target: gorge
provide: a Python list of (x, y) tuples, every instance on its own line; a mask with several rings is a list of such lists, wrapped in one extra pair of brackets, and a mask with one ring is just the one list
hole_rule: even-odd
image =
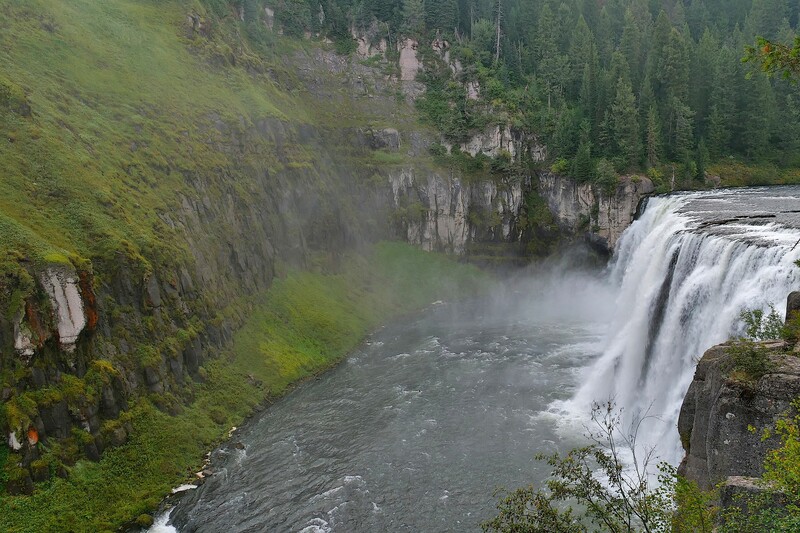
[(786, 294), (797, 288), (798, 220), (800, 125), (797, 87), (761, 76), (747, 81), (740, 51), (760, 31), (789, 41), (800, 21), (800, 9), (788, 0), (742, 1), (729, 11), (720, 0), (532, 0), (71, 0), (0, 0), (0, 531), (133, 531), (152, 526), (183, 531), (230, 529), (338, 531), (475, 529), (494, 512), (496, 486), (540, 485), (548, 473), (532, 456), (580, 447), (592, 401), (614, 400), (627, 426), (643, 419), (641, 444), (658, 444), (658, 454), (706, 488), (730, 475), (758, 476), (770, 444), (757, 444), (746, 420), (767, 431), (796, 394), (790, 342), (777, 343), (788, 362), (753, 385), (730, 378), (727, 338), (743, 333), (740, 311), (782, 309)]
[[(160, 523), (171, 522), (179, 532), (211, 529), (246, 530), (252, 527), (310, 532), (344, 531), (473, 529), (491, 516), (494, 500), (489, 489), (541, 483), (548, 474), (544, 465), (533, 460), (533, 454), (565, 451), (581, 443), (592, 402), (612, 399), (625, 410), (625, 426), (650, 416), (640, 427), (639, 445), (655, 447), (658, 457), (677, 465), (683, 454), (676, 425), (679, 411), (700, 354), (708, 347), (740, 333), (742, 310), (777, 308), (800, 279), (798, 257), (800, 187), (783, 187), (672, 195), (651, 198), (641, 217), (622, 235), (616, 255), (605, 272), (575, 269), (576, 256), (516, 278), (487, 297), (458, 304), (440, 304), (411, 319), (392, 324), (371, 336), (342, 366), (280, 401), (211, 455), (212, 476), (199, 487), (186, 493)], [(740, 459), (727, 459), (727, 475), (753, 474), (753, 468)], [(776, 406), (759, 422), (766, 428), (782, 411)], [(748, 435), (745, 427), (727, 431), (730, 439)]]

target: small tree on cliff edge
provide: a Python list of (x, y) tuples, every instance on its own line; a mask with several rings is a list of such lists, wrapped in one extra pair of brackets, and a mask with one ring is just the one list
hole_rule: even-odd
[[(612, 402), (593, 405), (591, 418), (594, 426), (587, 436), (592, 440), (592, 445), (572, 450), (565, 455), (537, 456), (552, 466), (552, 473), (544, 488), (525, 487), (506, 494), (497, 505), (498, 515), (483, 524), (484, 531), (531, 533), (582, 533), (594, 530), (587, 524), (592, 524), (601, 530), (617, 533), (639, 531), (650, 533), (671, 531), (674, 521), (674, 497), (677, 481), (673, 466), (660, 462), (658, 483), (653, 483), (648, 472), (654, 458), (653, 449), (645, 451), (644, 458), (636, 454), (636, 437), (641, 420), (626, 433), (622, 428), (621, 410), (617, 410)], [(622, 449), (630, 449), (632, 456), (627, 469), (621, 457)], [(711, 531), (711, 519), (705, 519), (697, 531)], [(568, 503), (576, 504), (584, 510), (577, 514)]]

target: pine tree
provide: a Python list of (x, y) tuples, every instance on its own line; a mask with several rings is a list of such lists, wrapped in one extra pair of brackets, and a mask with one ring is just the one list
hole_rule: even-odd
[(649, 108), (647, 120), (646, 141), (646, 158), (648, 168), (656, 167), (659, 164), (661, 155), (661, 127), (657, 111), (654, 105)]
[(453, 30), (458, 24), (458, 5), (456, 0), (429, 0), (424, 4), (425, 18), (425, 24), (428, 30), (439, 30), (449, 32)]
[(697, 170), (696, 178), (701, 181), (705, 179), (706, 170), (710, 161), (710, 155), (703, 138), (701, 138), (698, 144), (695, 159)]
[(594, 170), (591, 157), (591, 143), (585, 142), (580, 144), (574, 160), (573, 159), (572, 176), (573, 178), (580, 182), (588, 182), (593, 178)]
[(639, 168), (641, 149), (641, 143), (637, 108), (630, 82), (620, 77), (617, 84), (616, 96), (611, 113), (611, 123), (617, 148), (617, 154), (622, 157), (625, 167), (629, 169)]
[(425, 29), (425, 24), (426, 8), (424, 0), (403, 0), (402, 21), (401, 31), (408, 36), (418, 36), (424, 33)]
[(673, 135), (671, 139), (672, 151), (674, 159), (680, 162), (686, 163), (692, 160), (693, 144), (693, 112), (690, 108), (675, 97), (670, 106), (673, 112)]

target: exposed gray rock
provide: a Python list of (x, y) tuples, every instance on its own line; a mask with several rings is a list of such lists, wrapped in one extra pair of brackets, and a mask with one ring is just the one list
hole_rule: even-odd
[(645, 177), (631, 176), (622, 177), (614, 191), (607, 193), (588, 183), (581, 184), (572, 179), (549, 172), (539, 172), (538, 177), (538, 190), (563, 228), (568, 232), (574, 234), (585, 233), (592, 241), (611, 252), (624, 231), (634, 220), (640, 200), (653, 193), (655, 189), (651, 180)]
[(748, 503), (752, 502), (755, 498), (765, 497), (769, 498), (771, 507), (781, 507), (787, 504), (787, 500), (784, 494), (776, 491), (770, 491), (759, 478), (740, 476), (729, 476), (720, 489), (720, 506), (724, 509), (728, 509), (733, 507), (738, 508), (745, 514), (748, 512)]
[(792, 401), (800, 395), (800, 358), (790, 355), (771, 355), (775, 370), (761, 377), (755, 385), (739, 382), (728, 377), (733, 366), (727, 343), (713, 347), (707, 351), (699, 362), (692, 382), (684, 399), (678, 422), (678, 430), (686, 453), (678, 472), (696, 482), (702, 488), (709, 488), (731, 476), (760, 476), (763, 471), (763, 463), (767, 453), (779, 445), (778, 438), (762, 440), (762, 430), (773, 427), (777, 419), (790, 409)]
[(160, 290), (158, 280), (154, 274), (148, 280), (146, 286), (146, 292), (147, 304), (151, 307), (157, 308), (161, 306), (162, 302)]
[(787, 320), (789, 319), (792, 313), (800, 311), (800, 291), (794, 291), (788, 295), (787, 301), (786, 316)]
[(464, 254), (468, 244), (476, 239), (477, 226), (470, 219), (470, 213), (496, 214), (497, 229), (496, 242), (518, 241), (521, 235), (515, 231), (515, 224), (524, 200), (524, 192), (531, 182), (516, 181), (499, 184), (490, 180), (466, 184), (456, 177), (446, 177), (434, 172), (423, 173), (418, 177), (413, 168), (407, 168), (389, 173), (393, 203), (398, 212), (405, 239), (427, 250), (443, 251), (459, 255)]
[(386, 149), (390, 151), (397, 151), (400, 149), (401, 139), (399, 131), (393, 128), (386, 128), (375, 130), (370, 128), (368, 129), (359, 129), (357, 133), (362, 145), (374, 150), (381, 149)]
[(63, 350), (69, 352), (73, 350), (80, 334), (86, 325), (86, 319), (83, 302), (78, 284), (78, 277), (73, 267), (69, 266), (53, 266), (41, 273), (40, 282), (50, 298), (60, 345)]

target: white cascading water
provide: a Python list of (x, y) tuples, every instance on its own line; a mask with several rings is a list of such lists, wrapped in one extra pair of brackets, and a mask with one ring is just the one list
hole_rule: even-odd
[[(787, 294), (800, 286), (800, 270), (794, 263), (800, 256), (800, 231), (776, 224), (758, 225), (743, 223), (725, 224), (724, 231), (710, 232), (698, 228), (702, 221), (684, 209), (696, 194), (651, 198), (644, 214), (622, 236), (609, 272), (612, 282), (619, 287), (615, 317), (601, 357), (587, 369), (581, 386), (572, 400), (560, 406), (584, 421), (592, 401), (602, 402), (611, 399), (622, 409), (628, 424), (647, 414), (658, 417), (643, 424), (638, 437), (639, 444), (654, 446), (660, 458), (676, 465), (682, 456), (676, 425), (683, 397), (692, 379), (697, 361), (707, 349), (741, 332), (740, 313), (747, 308), (768, 310), (771, 303), (783, 315)], [(721, 193), (721, 202), (725, 202), (725, 193)]]

